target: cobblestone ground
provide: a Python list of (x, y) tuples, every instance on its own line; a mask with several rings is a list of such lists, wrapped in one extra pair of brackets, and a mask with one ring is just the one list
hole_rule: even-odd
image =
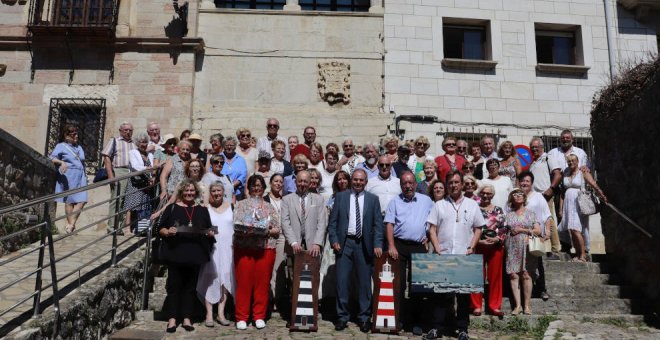
[[(203, 323), (195, 323), (195, 331), (187, 332), (180, 327), (175, 334), (166, 334), (164, 330), (167, 324), (163, 321), (135, 321), (126, 329), (152, 331), (154, 335), (159, 334), (167, 339), (397, 339), (420, 338), (408, 333), (402, 333), (398, 335), (372, 334), (361, 333), (355, 324), (350, 324), (346, 330), (339, 332), (335, 331), (332, 323), (327, 321), (320, 321), (319, 331), (310, 333), (298, 332), (289, 332), (284, 323), (276, 314), (262, 331), (251, 326), (245, 331), (237, 331), (233, 325), (225, 327), (217, 324), (212, 328), (205, 327)], [(567, 339), (660, 339), (660, 330), (641, 325), (608, 320), (586, 321), (583, 317), (565, 316), (558, 316), (560, 320), (553, 321), (544, 333), (538, 334), (500, 331), (492, 332), (484, 329), (470, 328), (470, 339), (541, 339), (546, 340)], [(479, 322), (488, 322), (488, 317), (479, 317)], [(445, 335), (445, 339), (454, 337)]]
[[(58, 288), (63, 289), (72, 284), (76, 286), (76, 281), (89, 272), (109, 262), (111, 258), (112, 237), (108, 236), (99, 240), (102, 236), (106, 235), (105, 231), (87, 230), (80, 234), (62, 235), (54, 235), (55, 240), (55, 259), (60, 260), (55, 265), (58, 279)], [(39, 251), (35, 251), (12, 262), (1, 265), (0, 287), (24, 278), (10, 287), (0, 292), (0, 314), (32, 294), (35, 290), (36, 274), (28, 275), (37, 269)], [(0, 317), (0, 328), (23, 313), (32, 311), (32, 298), (30, 298), (11, 311)], [(50, 270), (47, 266), (49, 262), (47, 247), (44, 258), (44, 268), (42, 276), (44, 289), (41, 296), (41, 302), (52, 297), (52, 288), (46, 288), (52, 282)], [(118, 254), (132, 245), (140, 239), (136, 237), (130, 239), (126, 236), (118, 236)], [(22, 255), (38, 247), (40, 243), (35, 243), (19, 251), (2, 257), (3, 262)], [(67, 255), (91, 243), (91, 245), (78, 253), (67, 257)], [(78, 268), (84, 264), (84, 268)]]

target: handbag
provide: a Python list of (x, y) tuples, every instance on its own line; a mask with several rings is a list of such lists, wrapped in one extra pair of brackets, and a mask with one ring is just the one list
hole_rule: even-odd
[(537, 257), (543, 256), (546, 252), (545, 243), (542, 238), (533, 236), (530, 236), (528, 246), (530, 255)]
[[(98, 168), (95, 174), (93, 181), (93, 183), (96, 183), (108, 179), (108, 174), (103, 161), (103, 157), (101, 157)], [(116, 152), (116, 139), (113, 137), (112, 147), (110, 152), (111, 156), (111, 161), (113, 160)]]
[(598, 203), (596, 198), (594, 194), (590, 191), (586, 190), (583, 179), (582, 187), (580, 191), (577, 196), (577, 207), (578, 213), (582, 216), (587, 216), (595, 214), (598, 212), (597, 207)]
[[(160, 230), (161, 222), (163, 214), (161, 214), (158, 218), (156, 222), (154, 223), (152, 228), (156, 231), (156, 235), (153, 240), (151, 244), (152, 248), (151, 255), (151, 263), (156, 264), (166, 264), (164, 244), (165, 242), (160, 235), (159, 230)], [(174, 207), (174, 202), (170, 210), (170, 215)]]
[(150, 184), (149, 178), (146, 174), (142, 174), (140, 175), (134, 176), (130, 178), (132, 186), (136, 188), (137, 189), (142, 189), (148, 187)]

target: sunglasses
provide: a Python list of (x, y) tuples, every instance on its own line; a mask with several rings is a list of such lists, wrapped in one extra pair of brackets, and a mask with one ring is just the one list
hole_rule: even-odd
[(225, 162), (223, 161), (212, 161), (211, 163), (215, 165), (217, 164), (222, 165), (224, 165)]
[(249, 134), (241, 134), (240, 136), (241, 138), (248, 137), (248, 138), (252, 136)]
[(383, 164), (379, 164), (379, 167), (384, 168), (388, 168), (392, 166), (392, 164), (388, 164), (384, 163)]
[(427, 143), (416, 143), (417, 146), (429, 146), (429, 144)]
[(518, 192), (515, 193), (514, 194), (513, 192), (512, 197), (518, 197), (516, 198), (524, 197), (524, 193)]
[(355, 146), (351, 144), (350, 144), (348, 145), (344, 145), (345, 148), (351, 148)]
[(443, 145), (446, 147), (454, 147), (457, 145), (454, 143), (448, 143)]
[(279, 125), (273, 124), (269, 124), (268, 123), (267, 128), (279, 128)]
[(470, 182), (465, 182), (465, 184), (463, 185), (468, 186), (476, 186), (476, 183)]

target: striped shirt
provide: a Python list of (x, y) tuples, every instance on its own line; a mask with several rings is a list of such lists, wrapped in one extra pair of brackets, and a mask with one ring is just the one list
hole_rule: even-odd
[(113, 168), (129, 168), (130, 151), (136, 149), (136, 147), (132, 140), (126, 140), (121, 137), (115, 137), (113, 138), (116, 142), (115, 151), (112, 155), (113, 149), (113, 140), (111, 139), (106, 145), (102, 151), (101, 155), (110, 157), (112, 160), (112, 164)]

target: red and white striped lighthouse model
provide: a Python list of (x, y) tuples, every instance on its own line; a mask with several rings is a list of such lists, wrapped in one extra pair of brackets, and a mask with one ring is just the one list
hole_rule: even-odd
[(393, 291), (393, 282), (394, 276), (391, 270), (391, 266), (387, 260), (383, 265), (381, 273), (379, 274), (380, 282), (377, 312), (376, 313), (376, 321), (375, 328), (382, 332), (396, 330), (396, 326)]

